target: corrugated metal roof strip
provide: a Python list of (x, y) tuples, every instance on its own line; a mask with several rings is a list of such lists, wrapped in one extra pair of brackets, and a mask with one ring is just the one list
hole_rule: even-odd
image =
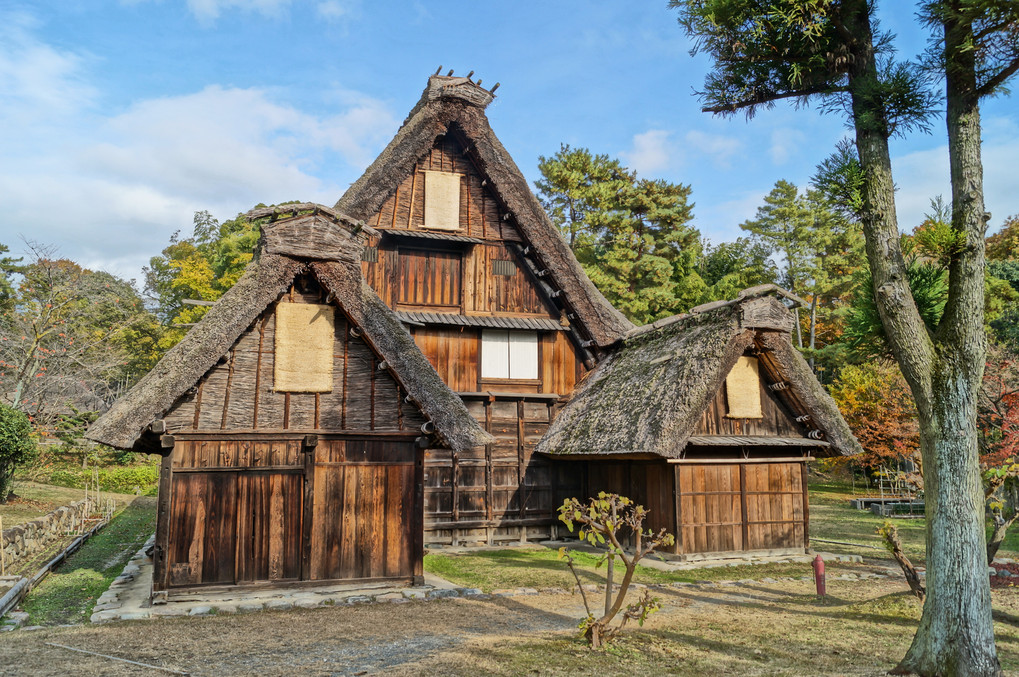
[(470, 244), (481, 244), (485, 241), (478, 238), (452, 234), (427, 231), (413, 230), (398, 228), (375, 228), (385, 236), (401, 237), (436, 240), (465, 243)]
[(433, 324), (453, 326), (466, 326), (505, 329), (514, 329), (534, 331), (562, 331), (566, 329), (556, 320), (549, 318), (534, 318), (464, 315), (449, 313), (432, 313), (408, 311), (397, 311), (396, 315), (402, 321), (409, 324)]

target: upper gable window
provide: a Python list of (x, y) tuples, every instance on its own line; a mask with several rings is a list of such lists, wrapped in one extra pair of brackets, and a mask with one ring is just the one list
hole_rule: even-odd
[(460, 197), (461, 175), (454, 173), (424, 170), (425, 181), (424, 192), (424, 228), (444, 230), (460, 230)]

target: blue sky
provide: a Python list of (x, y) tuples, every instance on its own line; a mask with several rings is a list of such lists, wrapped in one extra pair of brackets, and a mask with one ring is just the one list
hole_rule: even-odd
[[(207, 209), (223, 221), (257, 204), (296, 199), (332, 204), (385, 146), (419, 96), (427, 78), (439, 65), (502, 87), (488, 113), (494, 129), (529, 179), (537, 178), (537, 156), (553, 154), (563, 142), (616, 156), (646, 176), (691, 184), (696, 225), (710, 241), (732, 240), (778, 178), (803, 185), (846, 130), (841, 119), (782, 105), (751, 120), (717, 118), (700, 112), (693, 91), (702, 84), (708, 60), (689, 56), (689, 45), (663, 1), (380, 2), (361, 0), (52, 0), (28, 3), (0, 0), (4, 36), (0, 41), (0, 241), (20, 253), (25, 238), (56, 247), (59, 254), (127, 278), (138, 278), (143, 265), (163, 248), (174, 230), (190, 231), (192, 212)], [(1012, 168), (1019, 151), (1019, 110), (1014, 99), (1001, 97), (984, 105), (985, 177), (992, 229), (1019, 210), (1019, 173)], [(936, 123), (933, 135), (914, 135), (893, 145), (901, 226), (909, 229), (921, 219), (931, 197), (948, 191), (943, 123)], [(884, 25), (899, 34), (902, 53), (914, 54), (926, 39), (913, 20), (913, 4), (888, 1)]]

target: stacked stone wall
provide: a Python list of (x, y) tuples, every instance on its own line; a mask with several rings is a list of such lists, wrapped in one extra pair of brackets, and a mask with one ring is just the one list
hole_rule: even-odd
[(97, 511), (95, 502), (91, 500), (81, 500), (66, 506), (60, 507), (40, 518), (5, 529), (0, 535), (0, 546), (3, 550), (5, 566), (9, 570), (11, 566), (46, 549), (50, 545), (72, 534), (79, 534), (91, 527), (96, 521), (87, 519), (93, 517)]

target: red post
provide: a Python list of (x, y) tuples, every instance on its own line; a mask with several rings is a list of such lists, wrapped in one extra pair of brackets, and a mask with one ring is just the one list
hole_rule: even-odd
[(812, 565), (814, 573), (817, 595), (823, 598), (826, 594), (825, 575), (825, 569), (824, 562), (820, 554), (818, 554), (813, 561)]

